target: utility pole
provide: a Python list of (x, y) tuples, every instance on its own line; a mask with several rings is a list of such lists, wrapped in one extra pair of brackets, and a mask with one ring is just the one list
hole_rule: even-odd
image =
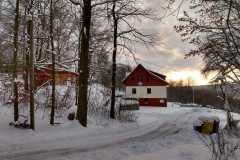
[(194, 105), (195, 101), (195, 93), (194, 86), (192, 86), (192, 102)]

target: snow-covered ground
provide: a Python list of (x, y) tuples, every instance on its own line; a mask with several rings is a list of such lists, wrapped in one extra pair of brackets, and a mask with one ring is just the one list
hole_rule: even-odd
[[(197, 107), (181, 107), (177, 104), (169, 103), (167, 108), (142, 107), (137, 113), (138, 119), (136, 123), (121, 123), (117, 121), (107, 121), (98, 125), (90, 120), (88, 128), (80, 127), (77, 121), (70, 122), (66, 120), (61, 124), (53, 127), (48, 125), (47, 119), (38, 119), (36, 122), (36, 131), (16, 129), (8, 125), (12, 118), (12, 112), (10, 108), (5, 106), (0, 107), (0, 160), (10, 159), (19, 160), (95, 160), (183, 160), (206, 160), (211, 158), (210, 152), (199, 139), (198, 135), (193, 129), (193, 122), (200, 116), (206, 116), (211, 115), (219, 117), (221, 121), (220, 124), (222, 128), (226, 122), (225, 114), (223, 111)], [(240, 115), (234, 114), (234, 119), (240, 119)]]

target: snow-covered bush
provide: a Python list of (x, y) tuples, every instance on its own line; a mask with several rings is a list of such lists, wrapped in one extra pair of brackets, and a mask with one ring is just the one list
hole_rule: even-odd
[(102, 86), (103, 85), (97, 84), (92, 84), (89, 88), (88, 98), (89, 98), (88, 108), (88, 112), (89, 116), (92, 116), (105, 119), (108, 119), (110, 114), (110, 102), (111, 90)]
[[(101, 121), (103, 121), (109, 119), (110, 115), (111, 95), (111, 89), (105, 87), (99, 84), (92, 84), (89, 88), (89, 96), (88, 113), (89, 117), (91, 117), (95, 119), (101, 123)], [(116, 97), (115, 112), (115, 116), (117, 120), (122, 121), (128, 121), (133, 122), (131, 121), (136, 121), (137, 117), (134, 112), (135, 111), (120, 111), (119, 109), (121, 101), (121, 97)]]
[(134, 112), (135, 111), (131, 111), (127, 110), (128, 111), (120, 111), (117, 117), (117, 119), (123, 122), (136, 122), (138, 117), (137, 116)]
[(211, 160), (233, 160), (238, 159), (236, 153), (236, 152), (240, 150), (240, 143), (238, 139), (233, 137), (230, 132), (226, 130), (220, 130), (217, 134), (207, 135), (201, 135), (199, 136), (202, 141), (207, 147), (212, 155)]
[[(5, 104), (9, 104), (13, 103), (14, 98), (13, 95), (13, 88), (12, 81), (11, 83), (9, 76), (8, 79), (1, 79), (0, 82), (0, 103)], [(29, 97), (28, 93), (24, 90), (24, 82), (22, 80), (18, 79), (19, 80), (16, 80), (18, 87), (18, 98), (19, 104), (24, 103), (26, 103), (27, 102)]]
[[(56, 103), (56, 114), (55, 116), (59, 118), (67, 115), (67, 111), (74, 105), (75, 101), (75, 91), (74, 86), (56, 86)], [(38, 90), (35, 96), (36, 109), (38, 110), (42, 110), (44, 112), (43, 114), (50, 109), (51, 105), (51, 86), (49, 85)]]
[[(94, 83), (89, 86), (88, 91), (88, 116), (90, 120), (94, 123), (105, 123), (107, 119), (108, 121), (110, 118), (110, 111), (111, 95), (111, 91), (110, 89), (103, 86), (100, 84)], [(76, 99), (75, 95), (76, 93), (75, 86), (57, 86), (56, 89), (56, 115), (55, 113), (56, 118), (68, 118), (69, 113), (75, 113), (77, 112)], [(49, 113), (51, 105), (51, 86), (47, 86), (38, 90), (35, 96), (36, 110), (37, 110), (41, 111), (43, 116), (41, 117), (44, 118), (47, 114), (49, 117)], [(136, 117), (134, 112), (132, 111), (122, 111), (120, 115), (119, 110), (120, 101), (119, 98), (116, 98), (116, 108), (115, 106), (116, 119), (120, 121), (136, 121), (137, 117)]]

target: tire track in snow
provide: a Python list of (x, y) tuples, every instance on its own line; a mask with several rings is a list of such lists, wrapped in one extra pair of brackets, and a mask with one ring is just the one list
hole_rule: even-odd
[(177, 129), (175, 124), (168, 123), (164, 123), (154, 130), (151, 131), (139, 136), (123, 139), (115, 141), (116, 142), (111, 142), (94, 146), (89, 146), (85, 147), (79, 146), (71, 147), (67, 148), (51, 149), (50, 150), (46, 149), (35, 151), (27, 151), (19, 153), (13, 153), (9, 155), (1, 156), (0, 157), (1, 160), (42, 160), (47, 158), (49, 159), (58, 157), (62, 157), (63, 155), (67, 155), (75, 153), (79, 153), (88, 152), (101, 149), (118, 146), (118, 145), (122, 145), (134, 142), (139, 142), (137, 141), (144, 142), (153, 140), (157, 138), (163, 138), (166, 136), (176, 134), (181, 130), (178, 127)]

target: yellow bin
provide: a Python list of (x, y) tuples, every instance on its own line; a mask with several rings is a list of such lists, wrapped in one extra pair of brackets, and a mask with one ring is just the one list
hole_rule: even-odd
[(203, 122), (203, 123), (201, 127), (201, 132), (205, 134), (209, 134), (213, 133), (214, 126), (214, 122), (204, 121)]

